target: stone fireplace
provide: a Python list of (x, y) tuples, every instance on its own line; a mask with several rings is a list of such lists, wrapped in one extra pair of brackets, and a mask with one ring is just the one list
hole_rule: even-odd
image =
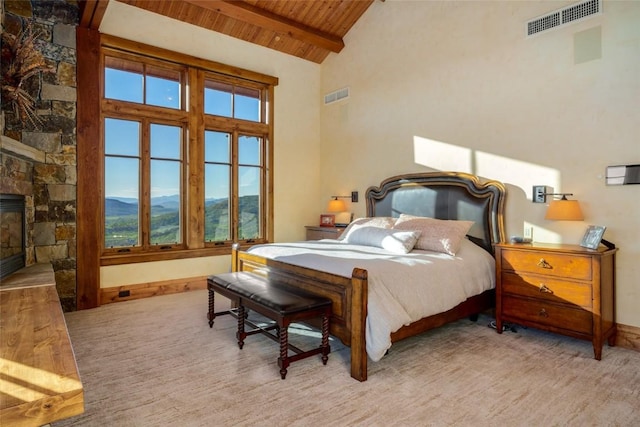
[(18, 195), (8, 195), (0, 194), (0, 280), (17, 271), (25, 267), (25, 207), (25, 197)]
[[(36, 100), (35, 109), (38, 119), (35, 124), (16, 115), (13, 106), (3, 101), (0, 128), (0, 194), (24, 196), (24, 257), (26, 266), (37, 264), (50, 264), (54, 270), (56, 286), (64, 311), (76, 310), (76, 163), (76, 53), (75, 34), (78, 21), (78, 3), (63, 0), (33, 1), (2, 2), (2, 31), (15, 35), (30, 24), (38, 34), (38, 48), (52, 71), (31, 76), (24, 82), (23, 87)], [(6, 65), (3, 59), (3, 74)]]

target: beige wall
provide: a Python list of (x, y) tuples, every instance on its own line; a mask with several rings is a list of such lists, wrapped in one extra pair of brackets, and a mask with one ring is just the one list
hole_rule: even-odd
[[(608, 226), (604, 237), (620, 246), (617, 261), (617, 306), (619, 323), (640, 327), (640, 239), (640, 186), (605, 187), (603, 176), (606, 165), (640, 163), (640, 78), (640, 2), (605, 2), (602, 15), (530, 38), (525, 38), (525, 21), (574, 2), (420, 1), (376, 1), (345, 38), (346, 47), (339, 55), (333, 54), (320, 66), (111, 1), (100, 31), (275, 76), (281, 80), (276, 92), (275, 145), (275, 228), (277, 241), (303, 239), (303, 225), (316, 223), (330, 195), (360, 190), (362, 201), (349, 207), (358, 216), (365, 214), (364, 190), (392, 175), (427, 170), (459, 170), (506, 182), (509, 192), (507, 211), (508, 234), (522, 234), (524, 225), (534, 226), (534, 240), (578, 243), (588, 223)], [(228, 256), (189, 260), (101, 268), (102, 287), (183, 277), (187, 271), (196, 276), (228, 269)], [(584, 222), (551, 222), (543, 219), (545, 206), (529, 202), (533, 184), (553, 186), (556, 191), (572, 192), (581, 203), (586, 218)], [(600, 29), (602, 58), (575, 65), (574, 43), (580, 44), (581, 31)], [(350, 99), (323, 107), (322, 94), (349, 86)]]
[[(640, 186), (606, 186), (603, 177), (607, 165), (640, 163), (640, 2), (605, 2), (602, 15), (526, 39), (524, 22), (575, 2), (421, 1), (392, 0), (374, 3), (345, 39), (346, 49), (322, 63), (322, 93), (350, 86), (351, 98), (322, 108), (322, 153), (341, 153), (323, 156), (321, 199), (338, 188), (363, 190), (392, 175), (433, 169), (465, 171), (508, 184), (507, 223), (508, 235), (522, 235), (524, 224), (533, 225), (535, 241), (579, 243), (588, 223), (608, 226), (604, 237), (620, 247), (617, 259), (617, 322), (640, 327)], [(535, 184), (552, 186), (557, 191), (574, 193), (585, 214), (585, 222), (553, 222), (544, 220), (545, 205), (531, 203), (531, 187)], [(601, 58), (577, 64), (574, 59), (574, 44), (593, 52), (594, 43), (581, 44), (584, 30), (599, 31), (601, 35)], [(365, 215), (365, 203), (352, 206), (356, 215)]]
[[(320, 65), (254, 45), (116, 2), (110, 1), (100, 29), (101, 32), (132, 40), (278, 77), (279, 83), (275, 90), (275, 134), (274, 159), (275, 238), (279, 241), (304, 240), (304, 225), (317, 222), (319, 217), (317, 197), (320, 191), (320, 165), (317, 160), (320, 156)], [(148, 282), (200, 276), (229, 270), (231, 257), (225, 256), (137, 264), (126, 266), (101, 267), (101, 288)]]

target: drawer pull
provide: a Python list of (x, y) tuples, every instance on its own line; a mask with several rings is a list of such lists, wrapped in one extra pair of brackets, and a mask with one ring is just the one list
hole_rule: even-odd
[(538, 263), (537, 265), (542, 268), (547, 269), (552, 269), (552, 266), (543, 258), (541, 258)]
[(549, 317), (549, 315), (544, 308), (539, 311), (539, 316), (547, 318)]
[(553, 294), (554, 292), (544, 284), (541, 283), (539, 289), (541, 293), (544, 293)]

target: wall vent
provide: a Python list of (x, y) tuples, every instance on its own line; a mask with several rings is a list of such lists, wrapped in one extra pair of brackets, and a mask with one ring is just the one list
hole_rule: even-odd
[(350, 92), (348, 87), (346, 87), (333, 92), (329, 93), (324, 96), (324, 104), (326, 105), (345, 99), (349, 97), (349, 92)]
[(602, 0), (587, 0), (555, 11), (534, 19), (527, 22), (527, 36), (531, 36), (550, 29), (555, 28), (590, 17), (594, 15), (602, 13)]

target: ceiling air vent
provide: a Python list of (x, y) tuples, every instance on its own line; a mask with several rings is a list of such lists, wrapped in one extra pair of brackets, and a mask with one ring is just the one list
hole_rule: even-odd
[(333, 92), (329, 93), (324, 96), (324, 104), (326, 105), (345, 99), (349, 97), (349, 88), (347, 87), (348, 88), (343, 88)]
[(555, 11), (527, 22), (527, 36), (531, 36), (544, 31), (561, 26), (587, 18), (602, 12), (602, 0), (587, 0)]

